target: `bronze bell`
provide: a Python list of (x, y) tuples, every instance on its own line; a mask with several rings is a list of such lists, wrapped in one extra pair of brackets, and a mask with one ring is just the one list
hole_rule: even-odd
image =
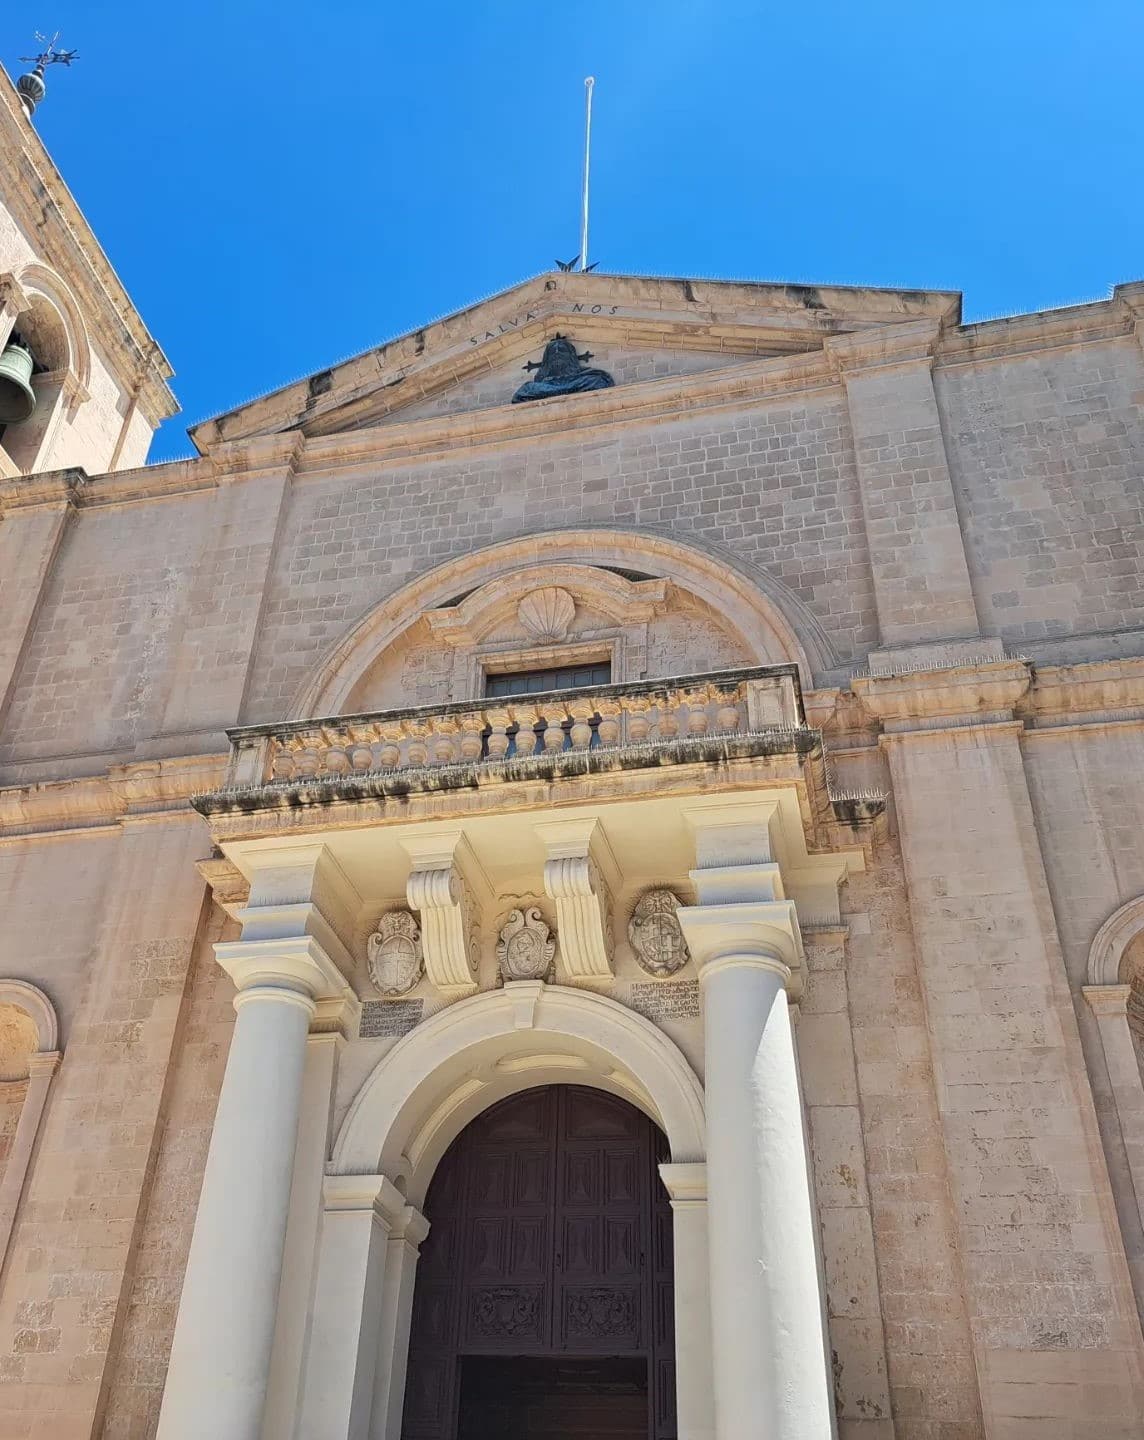
[(0, 357), (0, 424), (17, 424), (30, 418), (36, 408), (37, 398), (30, 382), (34, 364), (32, 354), (22, 343), (13, 340), (9, 342)]

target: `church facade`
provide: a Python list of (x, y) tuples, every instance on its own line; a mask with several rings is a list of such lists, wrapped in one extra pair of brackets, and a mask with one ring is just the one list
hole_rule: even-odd
[(0, 76), (0, 380), (31, 413), (0, 431), (0, 1424), (5, 1440), (578, 1440), (1129, 1440), (1144, 1421), (1144, 283), (1076, 307), (964, 325), (957, 293), (557, 273), (536, 279), (191, 429), (196, 458), (146, 466), (151, 431), (174, 410), (168, 367), (5, 80)]

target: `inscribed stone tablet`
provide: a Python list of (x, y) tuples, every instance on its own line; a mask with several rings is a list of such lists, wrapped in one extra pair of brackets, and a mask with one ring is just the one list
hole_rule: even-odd
[(360, 1038), (386, 1038), (403, 1036), (416, 1026), (421, 1020), (425, 1001), (419, 1000), (369, 1001), (363, 1003), (360, 1028)]

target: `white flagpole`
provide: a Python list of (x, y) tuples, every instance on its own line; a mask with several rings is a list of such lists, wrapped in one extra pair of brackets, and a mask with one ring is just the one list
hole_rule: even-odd
[(580, 270), (585, 271), (588, 262), (589, 224), (589, 190), (592, 102), (595, 80), (592, 76), (585, 78), (586, 98), (586, 117), (582, 204), (582, 218), (580, 252)]

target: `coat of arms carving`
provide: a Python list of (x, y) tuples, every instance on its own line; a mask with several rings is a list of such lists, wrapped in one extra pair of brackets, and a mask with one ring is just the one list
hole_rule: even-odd
[(680, 907), (680, 901), (669, 889), (654, 889), (643, 895), (632, 913), (628, 928), (629, 941), (640, 965), (650, 974), (663, 978), (673, 975), (686, 965), (690, 956), (677, 913)]
[(538, 908), (530, 907), (524, 910), (514, 909), (501, 930), (496, 949), (496, 954), (501, 976), (506, 981), (533, 980), (546, 980), (551, 973), (556, 945), (550, 929)]
[(376, 931), (370, 935), (367, 944), (367, 967), (370, 978), (379, 992), (387, 996), (403, 996), (418, 983), (423, 972), (423, 959), (420, 924), (409, 910), (394, 910), (382, 915)]

